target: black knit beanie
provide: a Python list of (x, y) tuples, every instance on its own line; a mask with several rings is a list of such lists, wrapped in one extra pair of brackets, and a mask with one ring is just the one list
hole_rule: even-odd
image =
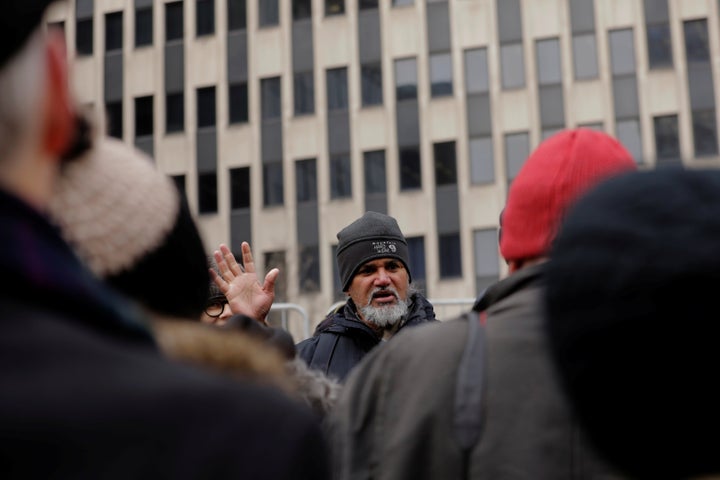
[(340, 277), (343, 287), (343, 291), (347, 291), (356, 272), (361, 266), (369, 261), (380, 258), (394, 258), (402, 262), (408, 273), (409, 282), (411, 280), (407, 242), (394, 218), (377, 212), (368, 211), (360, 218), (341, 230), (338, 234), (337, 260)]
[(720, 264), (720, 171), (669, 169), (631, 174), (608, 181), (579, 201), (567, 216), (554, 245), (547, 266), (547, 325), (551, 348), (564, 383), (591, 441), (614, 463), (635, 478), (685, 478), (720, 473), (720, 456), (716, 437), (720, 429), (720, 391), (713, 385), (718, 371)]

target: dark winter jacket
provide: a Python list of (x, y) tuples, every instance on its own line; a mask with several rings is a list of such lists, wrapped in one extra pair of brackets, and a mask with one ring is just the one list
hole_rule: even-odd
[[(298, 356), (304, 360), (311, 368), (321, 371), (330, 377), (340, 381), (344, 381), (350, 370), (358, 364), (366, 354), (381, 342), (381, 338), (377, 333), (358, 318), (356, 307), (349, 298), (345, 305), (337, 311), (329, 315), (317, 327), (314, 336), (301, 342), (297, 346)], [(408, 314), (401, 320), (398, 330), (410, 326), (414, 326), (428, 322), (436, 321), (432, 305), (420, 293), (415, 293), (411, 298)]]
[(487, 319), (483, 327), (479, 312), (471, 312), (457, 319), (404, 331), (383, 348), (373, 351), (350, 376), (328, 420), (337, 479), (409, 480), (454, 479), (532, 480), (615, 479), (585, 446), (560, 389), (549, 357), (543, 330), (540, 297), (542, 266), (522, 269), (491, 287), (476, 306)]
[(0, 190), (0, 275), (4, 280), (0, 300), (0, 478), (148, 479), (235, 478), (326, 478), (325, 451), (317, 421), (309, 411), (271, 388), (227, 380), (173, 363), (161, 357), (147, 329), (138, 322), (138, 312), (100, 283), (81, 265), (57, 232), (38, 212), (16, 198)]

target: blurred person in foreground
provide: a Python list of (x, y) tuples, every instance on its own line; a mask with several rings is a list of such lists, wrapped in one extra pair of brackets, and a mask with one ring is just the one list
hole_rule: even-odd
[[(103, 284), (79, 260), (46, 215), (62, 170), (73, 164), (66, 154), (76, 144), (79, 123), (69, 90), (63, 37), (40, 31), (47, 0), (5, 1), (0, 22), (4, 40), (0, 47), (0, 276), (10, 280), (0, 292), (0, 434), (0, 477), (9, 478), (326, 478), (323, 439), (312, 414), (273, 388), (229, 380), (170, 362), (161, 356), (142, 312)], [(106, 212), (109, 217), (114, 211), (111, 204)]]
[(346, 227), (338, 233), (337, 261), (342, 287), (348, 298), (345, 304), (327, 316), (316, 328), (314, 335), (298, 344), (298, 354), (311, 368), (322, 372), (333, 379), (343, 382), (351, 370), (363, 359), (366, 354), (401, 330), (435, 320), (434, 308), (413, 285), (409, 265), (409, 254), (406, 240), (394, 218), (381, 213), (369, 211)]
[(553, 262), (549, 267), (546, 300), (548, 315), (547, 329), (552, 353), (579, 420), (598, 450), (634, 479), (720, 479), (720, 396), (713, 380), (717, 374), (720, 327), (717, 316), (720, 281), (720, 172), (716, 170), (683, 170), (675, 167), (627, 175), (608, 181), (590, 193), (571, 210), (552, 250)]
[(509, 265), (509, 276), (488, 288), (468, 313), (455, 320), (410, 329), (366, 357), (350, 377), (329, 420), (335, 472), (339, 479), (518, 479), (547, 480), (613, 478), (610, 471), (585, 445), (555, 377), (542, 329), (543, 314), (541, 299), (550, 244), (567, 208), (587, 189), (611, 175), (635, 169), (635, 162), (625, 148), (609, 135), (585, 129), (558, 132), (533, 151), (512, 183), (501, 221), (500, 252)]

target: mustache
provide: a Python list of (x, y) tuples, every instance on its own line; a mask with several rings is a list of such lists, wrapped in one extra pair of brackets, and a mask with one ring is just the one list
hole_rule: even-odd
[(371, 304), (372, 300), (378, 297), (392, 295), (399, 301), (399, 295), (396, 289), (392, 287), (377, 287), (371, 291), (370, 297), (367, 305)]

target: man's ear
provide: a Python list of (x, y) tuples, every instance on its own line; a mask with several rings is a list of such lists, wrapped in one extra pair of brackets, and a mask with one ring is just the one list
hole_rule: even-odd
[(42, 144), (43, 152), (54, 158), (59, 158), (68, 148), (73, 136), (74, 121), (75, 117), (71, 104), (68, 77), (67, 59), (64, 38), (59, 32), (52, 31), (47, 34), (45, 46), (46, 82), (46, 94), (42, 127)]

